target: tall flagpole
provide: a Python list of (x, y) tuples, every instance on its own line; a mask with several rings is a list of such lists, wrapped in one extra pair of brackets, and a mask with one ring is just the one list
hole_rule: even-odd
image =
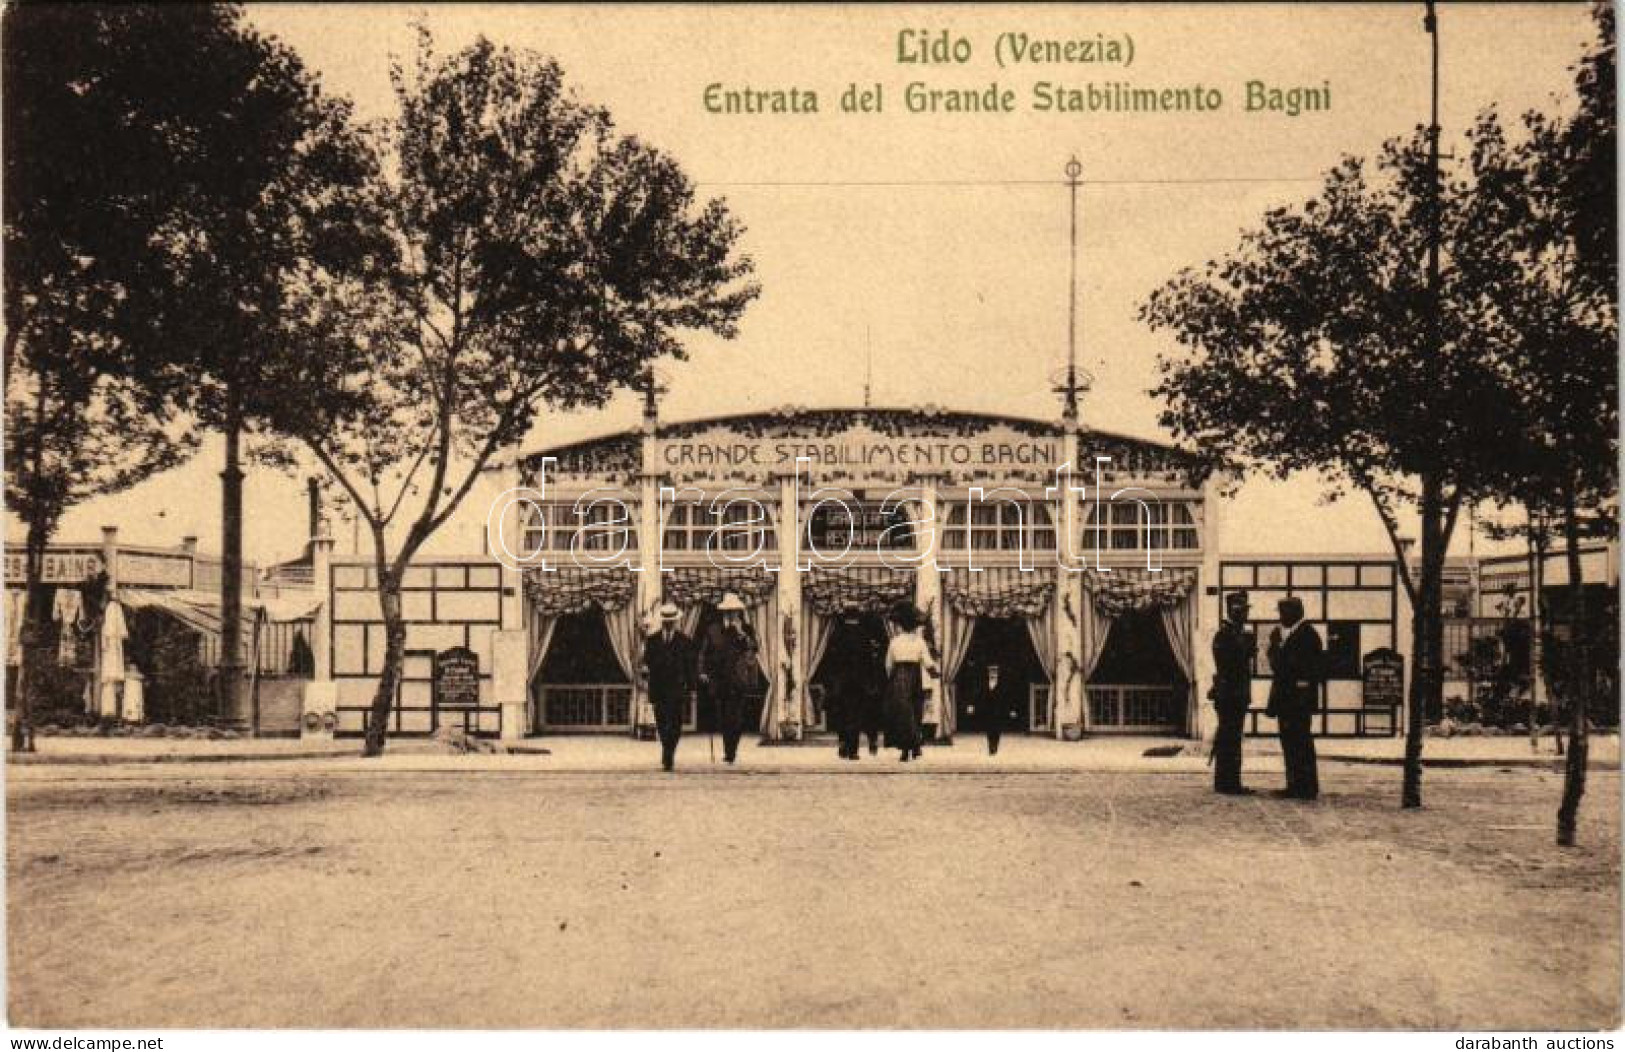
[(1078, 302), (1077, 289), (1078, 197), (1082, 166), (1075, 156), (1067, 163), (1065, 170), (1070, 198), (1070, 247), (1068, 356), (1067, 371), (1064, 386), (1064, 415), (1069, 422), (1076, 422), (1078, 410), (1078, 384), (1076, 354)]

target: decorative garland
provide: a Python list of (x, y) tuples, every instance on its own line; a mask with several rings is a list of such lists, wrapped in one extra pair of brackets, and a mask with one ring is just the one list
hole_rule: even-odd
[(1035, 618), (1044, 616), (1056, 587), (1053, 574), (1002, 568), (973, 573), (966, 570), (958, 570), (948, 575), (944, 582), (944, 594), (949, 605), (966, 617), (1021, 618)]
[(747, 607), (757, 606), (770, 598), (777, 585), (777, 578), (759, 567), (732, 569), (713, 567), (684, 567), (661, 573), (664, 599), (680, 607), (687, 607), (700, 603), (715, 605), (729, 592), (736, 594)]
[(1165, 569), (1155, 573), (1140, 569), (1120, 568), (1107, 573), (1092, 569), (1085, 570), (1085, 583), (1091, 599), (1102, 615), (1112, 618), (1128, 613), (1173, 607), (1187, 598), (1195, 582), (1197, 572), (1193, 569)]
[(914, 571), (889, 568), (867, 568), (859, 570), (846, 570), (817, 567), (803, 578), (802, 593), (809, 606), (820, 615), (830, 617), (853, 611), (884, 614), (900, 601), (914, 597)]
[(636, 592), (636, 577), (623, 569), (596, 570), (577, 567), (569, 567), (550, 571), (530, 569), (525, 572), (524, 581), (525, 596), (536, 612), (544, 616), (558, 616), (583, 612), (596, 607), (607, 612), (620, 609), (630, 602)]

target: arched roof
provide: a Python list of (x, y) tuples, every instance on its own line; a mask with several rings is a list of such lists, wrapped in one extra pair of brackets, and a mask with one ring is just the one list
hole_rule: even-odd
[[(659, 423), (658, 434), (663, 438), (683, 438), (722, 428), (750, 438), (820, 438), (863, 426), (888, 436), (947, 438), (977, 433), (996, 426), (1035, 436), (1057, 436), (1065, 433), (1062, 423), (1021, 416), (923, 406), (919, 407), (808, 408), (794, 407)], [(616, 474), (639, 471), (641, 430), (635, 427), (573, 442), (529, 449), (516, 458), (522, 470), (533, 471), (544, 456), (557, 458), (559, 473)], [(1162, 470), (1190, 471), (1197, 461), (1193, 455), (1168, 444), (1132, 436), (1080, 427), (1080, 439), (1087, 456), (1111, 456), (1116, 464), (1136, 462)]]

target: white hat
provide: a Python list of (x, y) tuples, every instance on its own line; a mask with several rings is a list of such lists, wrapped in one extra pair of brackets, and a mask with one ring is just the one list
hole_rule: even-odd
[(744, 611), (746, 608), (738, 595), (732, 592), (727, 592), (723, 597), (717, 607), (718, 612), (737, 611)]
[(679, 620), (682, 616), (679, 608), (673, 603), (668, 602), (661, 605), (658, 611), (659, 619), (664, 622), (673, 622)]

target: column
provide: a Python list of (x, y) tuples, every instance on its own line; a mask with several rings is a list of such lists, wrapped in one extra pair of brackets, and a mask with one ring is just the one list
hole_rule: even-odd
[(1211, 638), (1221, 622), (1223, 600), (1220, 563), (1221, 511), (1217, 487), (1210, 481), (1203, 485), (1200, 503), (1196, 510), (1199, 527), (1199, 540), (1202, 546), (1202, 562), (1192, 596), (1192, 644), (1197, 681), (1192, 685), (1195, 695), (1190, 708), (1192, 718), (1186, 736), (1200, 740), (1210, 739), (1216, 730), (1216, 719), (1206, 699), (1216, 671), (1212, 655)]
[(797, 740), (802, 736), (808, 713), (808, 697), (805, 685), (810, 672), (806, 667), (804, 627), (802, 613), (800, 554), (799, 498), (795, 474), (779, 475), (779, 514), (776, 529), (780, 562), (777, 585), (780, 641), (778, 668), (774, 676), (774, 695), (779, 701), (778, 719), (769, 729), (771, 738)]
[[(1083, 663), (1084, 603), (1088, 601), (1081, 566), (1062, 565), (1057, 575), (1055, 595), (1055, 668), (1052, 674), (1053, 708), (1053, 732), (1056, 738), (1074, 741), (1081, 739), (1086, 730), (1087, 712)], [(1069, 418), (1064, 426), (1062, 463), (1072, 466), (1071, 485), (1056, 494), (1052, 513), (1057, 525), (1057, 544), (1061, 554), (1081, 545), (1081, 494), (1074, 488), (1085, 476), (1082, 465), (1081, 445), (1075, 419)]]
[(101, 528), (102, 536), (101, 555), (108, 578), (109, 595), (115, 594), (118, 583), (119, 570), (118, 565), (118, 526), (103, 526)]
[[(499, 598), (499, 627), (491, 632), (491, 701), (500, 710), (500, 740), (517, 742), (532, 731), (529, 698), (529, 640), (525, 625), (523, 571), (502, 559), (497, 559), (500, 588)], [(504, 507), (501, 534), (511, 545), (523, 535), (524, 504), (513, 500)], [(521, 475), (516, 461), (503, 469), (493, 490), (505, 494), (521, 485)], [(491, 556), (491, 537), (483, 538), (484, 553)]]
[(336, 721), (336, 684), (333, 679), (332, 658), (332, 554), (334, 542), (324, 523), (317, 535), (311, 539), (313, 595), (317, 601), (312, 632), (313, 677), (304, 684), (301, 719), (301, 737), (331, 739)]
[[(638, 476), (638, 546), (639, 568), (635, 601), (640, 627), (647, 632), (650, 618), (663, 600), (663, 583), (661, 567), (661, 551), (663, 543), (659, 497), (661, 477), (658, 473), (656, 449), (657, 425), (652, 411), (645, 414), (641, 451), (642, 469)], [(634, 675), (633, 680), (633, 735), (646, 740), (655, 738), (654, 713), (641, 677)], [(641, 654), (634, 654), (634, 665), (641, 660)]]
[[(938, 520), (938, 479), (935, 475), (919, 478), (921, 518), (934, 526), (922, 539), (921, 557), (915, 566), (915, 590), (914, 601), (917, 608), (928, 616), (940, 654), (946, 641), (947, 617), (939, 564), (941, 524)], [(946, 676), (939, 675), (935, 680), (928, 679), (927, 688), (934, 691), (943, 717), (938, 725), (938, 738), (950, 739), (954, 728), (954, 708)]]
[[(94, 712), (103, 718), (117, 718), (120, 714), (120, 692), (125, 673), (123, 668), (114, 668), (104, 652), (100, 631), (97, 640), (96, 681), (95, 696), (97, 700)], [(106, 600), (109, 605), (117, 601), (119, 571), (118, 560), (118, 526), (102, 526), (102, 558), (107, 576), (107, 593)]]

